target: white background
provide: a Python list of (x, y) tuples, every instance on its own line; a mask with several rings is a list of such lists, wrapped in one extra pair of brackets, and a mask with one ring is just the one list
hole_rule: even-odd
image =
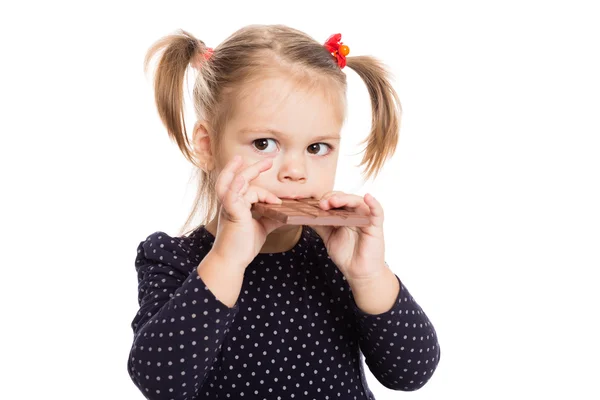
[(374, 183), (360, 184), (356, 143), (364, 138), (370, 126), (370, 105), (364, 85), (349, 67), (349, 119), (342, 133), (344, 138), (336, 189), (361, 194), (372, 192), (383, 204), (386, 214), (386, 259), (436, 326), (442, 352), (441, 363), (428, 385), (414, 393), (400, 393), (384, 388), (369, 373), (368, 382), (377, 399), (411, 399), (599, 398), (599, 333), (597, 271), (600, 266), (600, 93), (600, 15), (592, 1), (369, 2), (139, 2), (3, 2), (0, 8), (0, 158), (2, 178), (0, 249), (2, 267), (1, 314), (1, 399), (61, 398), (66, 399), (143, 398), (127, 374), (126, 363), (133, 336), (130, 324), (137, 310), (137, 283), (134, 266), (137, 244), (158, 229), (176, 235), (191, 207), (195, 186), (190, 180), (192, 169), (167, 134), (155, 111), (150, 78), (143, 73), (143, 57), (153, 41), (182, 27), (214, 47), (241, 26), (256, 23), (282, 23), (301, 29), (320, 41), (339, 31), (354, 55), (375, 55), (391, 68), (404, 111), (398, 151)]

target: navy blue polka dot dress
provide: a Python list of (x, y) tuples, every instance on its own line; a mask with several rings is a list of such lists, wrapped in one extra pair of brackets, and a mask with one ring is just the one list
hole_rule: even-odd
[(358, 308), (346, 279), (328, 256), (321, 238), (309, 226), (304, 226), (300, 241), (288, 252), (258, 255), (246, 269), (240, 296), (231, 309), (216, 298), (198, 275), (197, 267), (214, 243), (214, 236), (202, 226), (187, 236), (171, 237), (163, 232), (154, 232), (138, 245), (135, 265), (138, 276), (138, 297), (140, 308), (132, 322), (134, 337), (128, 360), (128, 372), (134, 383), (147, 399), (375, 399), (365, 380), (363, 360), (380, 383), (391, 390), (411, 391), (421, 388), (432, 377), (440, 358), (440, 350), (434, 326), (403, 284), (393, 307), (380, 315), (368, 315)]

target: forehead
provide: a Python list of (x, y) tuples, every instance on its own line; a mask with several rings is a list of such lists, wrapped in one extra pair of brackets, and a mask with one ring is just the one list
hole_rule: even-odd
[(345, 102), (343, 91), (331, 84), (322, 83), (310, 85), (303, 84), (286, 77), (276, 76), (259, 80), (245, 86), (234, 100), (235, 111), (228, 125), (237, 132), (241, 129), (251, 128), (268, 128), (285, 132), (291, 135), (313, 135), (339, 133), (343, 123)]

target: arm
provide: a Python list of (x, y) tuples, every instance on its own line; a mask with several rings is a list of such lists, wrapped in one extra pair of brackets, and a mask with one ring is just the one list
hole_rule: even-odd
[[(440, 352), (436, 331), (426, 315), (396, 275), (390, 270), (382, 279), (359, 288), (351, 286), (351, 301), (358, 324), (360, 347), (365, 356), (365, 361), (374, 376), (386, 387), (394, 390), (413, 391), (423, 387), (431, 377), (439, 362)], [(372, 314), (366, 311), (371, 311), (378, 314)]]
[[(172, 238), (162, 232), (156, 232), (139, 245), (136, 261), (136, 268), (138, 275), (138, 299), (140, 308), (132, 323), (134, 338), (128, 361), (128, 369), (131, 379), (147, 398), (153, 399), (193, 397), (201, 387), (217, 357), (224, 339), (238, 310), (237, 301), (243, 278), (243, 272), (235, 274), (210, 252), (200, 262), (201, 254), (193, 254), (182, 240)], [(222, 281), (230, 279), (229, 294), (215, 282)], [(218, 299), (222, 297), (227, 304)]]
[[(349, 283), (353, 293), (356, 306), (365, 314), (377, 315), (389, 311), (393, 306), (398, 297), (401, 286), (399, 281), (393, 272), (388, 268), (381, 277), (373, 281), (367, 282), (361, 284), (357, 283)], [(375, 293), (378, 295), (373, 295)]]

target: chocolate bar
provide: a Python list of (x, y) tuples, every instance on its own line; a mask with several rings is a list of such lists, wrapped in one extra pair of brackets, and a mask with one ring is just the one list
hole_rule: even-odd
[(263, 216), (291, 225), (316, 225), (339, 226), (364, 226), (369, 225), (370, 221), (369, 217), (343, 208), (336, 208), (324, 210), (319, 207), (319, 200), (310, 198), (305, 199), (282, 199), (282, 204), (254, 203), (251, 209), (253, 216), (258, 217)]

